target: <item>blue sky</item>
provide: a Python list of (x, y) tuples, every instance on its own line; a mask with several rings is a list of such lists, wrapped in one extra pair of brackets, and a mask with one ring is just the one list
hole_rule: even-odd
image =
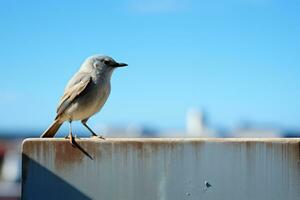
[(186, 111), (191, 107), (204, 108), (209, 115), (210, 122), (212, 126), (233, 127), (244, 121), (278, 124), (286, 128), (298, 128), (300, 120), (300, 89), (300, 38), (300, 1), (255, 0), (201, 1), (158, 0), (80, 1), (25, 1), (5, 0), (0, 2), (0, 121), (0, 129), (42, 129), (47, 127), (55, 116), (56, 106), (68, 80), (77, 70), (84, 59), (93, 54), (107, 54), (118, 60), (129, 64), (128, 68), (115, 71), (112, 81), (112, 93), (104, 109), (89, 121), (91, 125), (103, 124), (124, 125), (133, 123), (163, 128), (184, 128)]

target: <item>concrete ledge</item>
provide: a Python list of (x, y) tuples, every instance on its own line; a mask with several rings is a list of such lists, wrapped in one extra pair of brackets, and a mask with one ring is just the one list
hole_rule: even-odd
[(123, 139), (116, 138), (107, 140), (93, 139), (85, 139), (77, 140), (79, 149), (72, 147), (66, 139), (27, 139), (23, 142), (22, 153), (22, 199), (38, 200), (62, 199), (83, 200), (88, 199), (119, 200), (181, 200), (185, 199), (238, 200), (266, 200), (299, 199), (300, 193), (300, 139), (244, 139), (198, 139), (192, 138), (180, 139), (176, 138), (154, 139)]

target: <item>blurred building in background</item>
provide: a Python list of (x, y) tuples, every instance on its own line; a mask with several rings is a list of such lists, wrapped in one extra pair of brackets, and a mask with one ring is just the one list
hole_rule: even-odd
[(217, 135), (216, 130), (214, 130), (208, 127), (207, 117), (205, 111), (194, 108), (190, 108), (187, 112), (186, 121), (186, 134), (183, 135), (186, 135), (188, 137), (216, 137)]

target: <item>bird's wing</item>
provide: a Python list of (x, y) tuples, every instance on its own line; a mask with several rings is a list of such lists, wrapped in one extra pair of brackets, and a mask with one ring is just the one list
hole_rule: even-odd
[(63, 95), (59, 104), (57, 108), (57, 114), (56, 119), (60, 115), (71, 105), (75, 98), (82, 94), (87, 87), (88, 85), (91, 81), (91, 76), (86, 73), (82, 73), (75, 75), (70, 81), (67, 87), (66, 87), (64, 95)]

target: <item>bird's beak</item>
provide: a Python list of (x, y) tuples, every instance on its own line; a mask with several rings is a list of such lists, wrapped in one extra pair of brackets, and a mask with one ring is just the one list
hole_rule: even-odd
[(117, 63), (115, 67), (124, 67), (129, 65), (125, 63)]

